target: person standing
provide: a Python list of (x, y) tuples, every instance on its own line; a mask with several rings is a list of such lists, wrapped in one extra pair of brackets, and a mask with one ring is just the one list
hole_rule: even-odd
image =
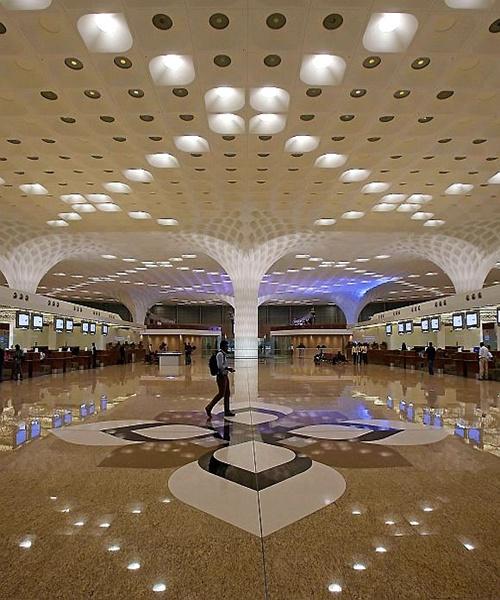
[(94, 370), (97, 366), (97, 349), (95, 343), (96, 342), (92, 342), (91, 351), (92, 363), (92, 367)]
[(228, 344), (227, 340), (222, 340), (220, 344), (220, 349), (216, 356), (217, 368), (216, 383), (217, 381), (218, 391), (210, 403), (205, 408), (208, 419), (212, 418), (211, 412), (216, 404), (222, 399), (224, 399), (224, 416), (235, 416), (235, 413), (230, 410), (230, 386), (228, 374), (230, 372), (234, 372), (234, 369), (228, 366), (227, 359), (227, 354)]
[(23, 353), (19, 345), (20, 344), (16, 344), (12, 359), (12, 366), (11, 379), (18, 379), (23, 380), (22, 365)]
[(362, 346), (361, 351), (361, 355), (363, 364), (367, 365), (368, 363), (368, 346), (365, 342)]
[(487, 380), (489, 375), (488, 372), (488, 361), (492, 356), (488, 349), (485, 345), (484, 342), (480, 342), (480, 346), (478, 355), (479, 361), (479, 379)]
[(434, 364), (436, 352), (432, 342), (429, 342), (427, 348), (425, 349), (425, 353), (427, 357), (428, 363), (428, 371), (430, 375), (434, 375)]
[(4, 360), (5, 354), (4, 349), (1, 345), (0, 347), (0, 383), (3, 379), (3, 372)]
[(353, 364), (355, 364), (356, 365), (358, 361), (358, 348), (357, 343), (354, 342), (352, 346), (352, 358)]
[(184, 349), (185, 357), (185, 365), (191, 365), (192, 363), (192, 353), (195, 349), (195, 346), (192, 346), (190, 342), (186, 342)]

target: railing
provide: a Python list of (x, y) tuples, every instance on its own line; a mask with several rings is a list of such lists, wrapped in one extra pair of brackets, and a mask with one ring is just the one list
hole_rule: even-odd
[(180, 330), (184, 329), (195, 330), (205, 330), (220, 331), (222, 326), (198, 324), (176, 323), (152, 323), (150, 324), (146, 324), (146, 328), (150, 330), (153, 329), (171, 329)]
[(344, 323), (337, 323), (325, 324), (311, 323), (313, 324), (289, 325), (281, 325), (277, 326), (271, 325), (270, 326), (271, 331), (292, 330), (296, 330), (319, 329), (346, 329), (347, 325)]

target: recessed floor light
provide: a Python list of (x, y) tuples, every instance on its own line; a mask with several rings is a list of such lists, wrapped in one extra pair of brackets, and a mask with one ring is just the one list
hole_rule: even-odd
[(221, 30), (227, 28), (229, 24), (229, 19), (226, 14), (220, 13), (215, 13), (210, 16), (209, 21), (210, 26), (217, 30)]
[(169, 16), (165, 14), (160, 13), (152, 16), (152, 22), (155, 27), (160, 30), (167, 30), (173, 27), (173, 21)]

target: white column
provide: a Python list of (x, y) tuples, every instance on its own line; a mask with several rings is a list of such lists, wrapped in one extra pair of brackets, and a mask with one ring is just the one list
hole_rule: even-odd
[(254, 359), (258, 357), (258, 284), (256, 285), (252, 282), (245, 282), (244, 280), (237, 283), (233, 282), (234, 289), (235, 335), (235, 358), (240, 359)]

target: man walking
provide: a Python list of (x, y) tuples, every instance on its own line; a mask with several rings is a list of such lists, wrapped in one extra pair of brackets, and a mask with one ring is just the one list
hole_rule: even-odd
[(487, 380), (489, 375), (488, 374), (488, 360), (491, 358), (491, 354), (488, 349), (485, 345), (484, 342), (480, 342), (479, 355), (478, 353), (479, 363), (479, 379)]
[(230, 372), (234, 372), (234, 369), (228, 366), (227, 359), (227, 354), (228, 344), (227, 340), (222, 340), (220, 344), (220, 349), (216, 356), (217, 369), (216, 380), (218, 388), (218, 391), (212, 400), (205, 408), (208, 419), (212, 418), (211, 412), (216, 404), (223, 398), (224, 400), (224, 416), (236, 416), (230, 409), (230, 386), (228, 374)]
[(426, 356), (427, 354), (428, 366), (428, 371), (430, 375), (434, 375), (434, 364), (436, 352), (432, 342), (429, 342), (427, 347), (425, 351)]

